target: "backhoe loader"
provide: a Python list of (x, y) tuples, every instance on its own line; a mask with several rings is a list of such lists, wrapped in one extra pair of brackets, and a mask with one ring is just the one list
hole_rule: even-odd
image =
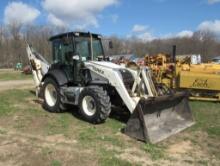
[(145, 65), (151, 69), (153, 78), (155, 81), (157, 83), (176, 90), (184, 90), (189, 92), (190, 98), (191, 100), (212, 101), (220, 101), (220, 83), (219, 85), (220, 77), (220, 65), (211, 63), (201, 63), (193, 64), (192, 61), (193, 56), (184, 57), (184, 58), (176, 56), (176, 46), (173, 47), (173, 56), (166, 54), (162, 53), (152, 56), (145, 56)]
[[(99, 124), (105, 121), (109, 116), (111, 112), (111, 106), (120, 104), (126, 106), (131, 115), (123, 132), (129, 136), (141, 141), (156, 143), (161, 141), (174, 134), (192, 126), (194, 122), (186, 94), (182, 92), (166, 94), (159, 94), (151, 78), (151, 73), (149, 69), (145, 67), (139, 68), (135, 70), (111, 63), (106, 56), (103, 48), (101, 36), (97, 34), (78, 32), (70, 32), (54, 36), (49, 39), (52, 43), (53, 63), (50, 64), (27, 43), (27, 52), (36, 86), (36, 94), (43, 99), (43, 107), (50, 112), (58, 113), (66, 110), (68, 105), (73, 105), (78, 106), (81, 117), (90, 123)], [(111, 47), (111, 43), (108, 45)]]

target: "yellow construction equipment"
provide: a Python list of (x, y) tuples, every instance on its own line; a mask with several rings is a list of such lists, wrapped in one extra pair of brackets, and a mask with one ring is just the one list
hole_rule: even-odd
[(220, 64), (206, 63), (191, 64), (191, 57), (179, 58), (175, 56), (176, 49), (174, 46), (173, 53), (173, 57), (170, 55), (162, 53), (154, 56), (145, 56), (145, 65), (151, 68), (155, 82), (177, 90), (188, 90), (190, 94), (190, 99), (197, 100), (216, 101), (220, 101)]

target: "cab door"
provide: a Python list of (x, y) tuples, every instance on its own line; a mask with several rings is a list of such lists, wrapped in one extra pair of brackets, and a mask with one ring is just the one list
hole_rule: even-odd
[(73, 42), (71, 37), (64, 37), (60, 39), (56, 39), (52, 42), (53, 62), (53, 67), (61, 70), (65, 73), (69, 81), (73, 81), (73, 71), (74, 69), (72, 57), (74, 53), (73, 48)]

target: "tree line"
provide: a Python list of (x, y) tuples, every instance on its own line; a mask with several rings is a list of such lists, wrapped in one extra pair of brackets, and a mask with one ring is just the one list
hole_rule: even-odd
[(200, 54), (202, 57), (203, 61), (207, 61), (217, 56), (220, 56), (220, 43), (219, 36), (217, 36), (211, 32), (209, 31), (198, 31), (194, 33), (192, 37), (179, 37), (167, 38), (157, 39), (150, 41), (145, 41), (138, 39), (134, 37), (127, 39), (123, 39), (116, 36), (111, 37), (111, 41), (112, 40), (114, 44), (114, 48), (108, 52), (112, 55), (125, 54), (134, 54), (140, 57), (142, 57), (148, 55), (155, 55), (159, 53), (164, 53), (172, 55), (172, 46), (176, 44), (177, 50), (177, 55), (185, 55)]
[[(107, 55), (135, 54), (140, 57), (147, 55), (152, 55), (163, 52), (170, 54), (172, 53), (172, 46), (175, 45), (177, 46), (177, 55), (194, 54), (201, 54), (202, 58), (206, 61), (216, 56), (220, 55), (220, 42), (216, 35), (210, 32), (206, 31), (199, 31), (194, 33), (193, 37), (172, 38), (168, 38), (156, 39), (151, 41), (147, 41), (141, 40), (135, 37), (127, 38), (122, 38), (115, 36), (104, 36), (104, 41), (105, 50)], [(65, 32), (70, 30), (64, 29), (48, 26), (38, 26), (34, 25), (24, 26), (13, 24), (5, 26), (0, 25), (0, 68), (10, 68), (14, 67), (16, 63), (20, 62), (24, 64), (28, 64), (26, 52), (26, 41), (33, 45), (33, 47), (47, 59), (50, 60), (51, 58), (51, 47), (48, 38), (55, 34)], [(106, 41), (112, 41), (113, 45), (113, 49), (109, 49)]]

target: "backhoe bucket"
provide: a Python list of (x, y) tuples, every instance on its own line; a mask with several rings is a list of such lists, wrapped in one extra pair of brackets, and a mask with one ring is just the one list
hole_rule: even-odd
[(152, 143), (156, 143), (161, 141), (172, 135), (173, 135), (193, 125), (194, 123), (190, 107), (189, 108), (188, 98), (186, 94), (181, 92), (179, 92), (174, 95), (170, 96), (165, 96), (157, 97), (150, 99), (141, 99), (133, 113), (127, 123), (127, 125), (124, 130), (124, 133), (129, 136), (139, 140)]

